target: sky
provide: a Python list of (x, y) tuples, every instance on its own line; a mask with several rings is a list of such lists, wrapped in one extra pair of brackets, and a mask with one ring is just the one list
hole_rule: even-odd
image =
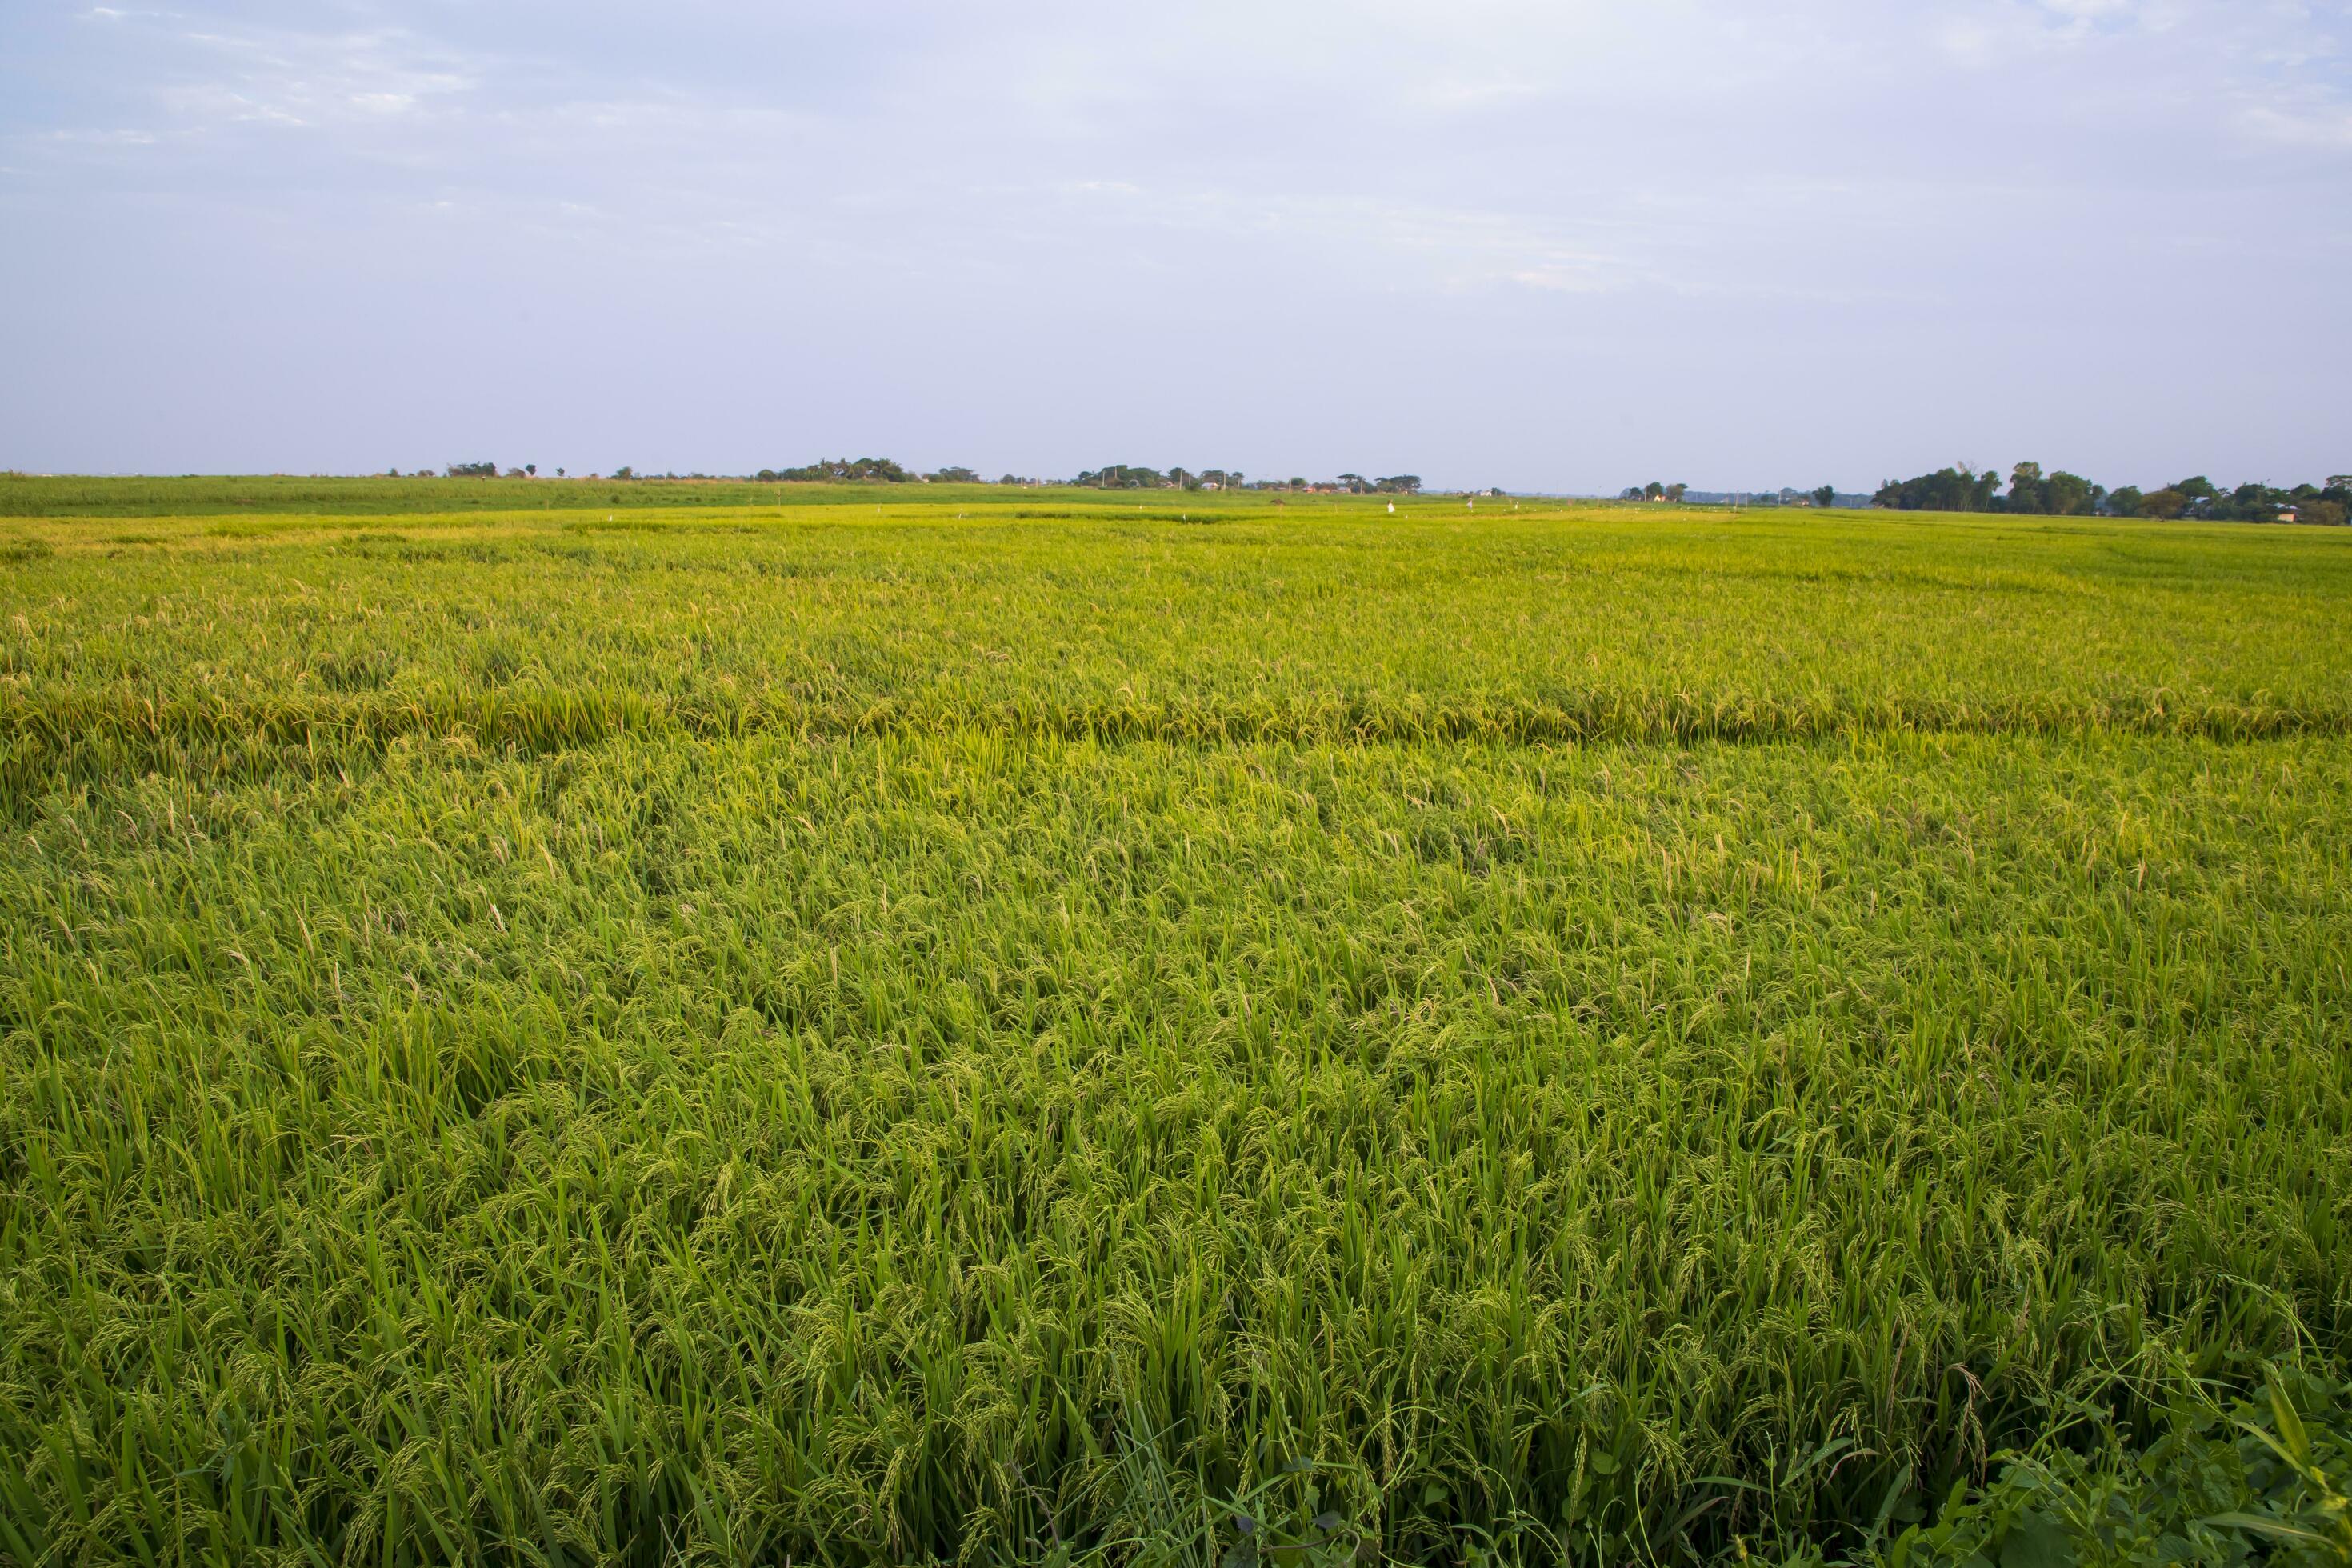
[(461, 462), (736, 473), (844, 455), (1061, 478), (1113, 462), (1288, 475), (1419, 473), (1433, 485), (1590, 493), (1656, 479), (1706, 489), (1875, 484), (1962, 460), (2005, 468), (2021, 458), (2144, 487), (2194, 474), (2285, 484), (2352, 470), (2352, 0), (186, 0), (157, 6), (4, 0), (0, 32), (0, 466), (36, 471), (368, 472)]

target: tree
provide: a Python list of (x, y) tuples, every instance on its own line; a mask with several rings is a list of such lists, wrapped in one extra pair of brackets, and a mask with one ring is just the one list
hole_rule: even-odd
[(918, 477), (893, 460), (869, 458), (845, 459), (822, 459), (801, 468), (772, 471), (772, 478), (779, 481), (805, 482), (828, 481), (875, 481), (895, 483), (915, 482)]
[(1874, 506), (1896, 510), (1981, 512), (1990, 510), (2000, 482), (1997, 476), (1967, 462), (1905, 481), (1887, 480), (1872, 498)]
[(2045, 483), (2040, 463), (2028, 461), (2017, 463), (2012, 471), (2006, 510), (2011, 513), (2040, 514), (2048, 510)]
[(524, 465), (524, 471), (528, 476), (536, 478), (537, 469), (535, 462)]
[(562, 467), (558, 467), (555, 471), (559, 479), (562, 479), (566, 477), (566, 472), (565, 468)]
[(2140, 501), (2139, 515), (2149, 518), (2168, 521), (2182, 518), (2190, 504), (2190, 498), (2178, 489), (2168, 488), (2147, 495)]
[(2048, 515), (2065, 516), (2090, 515), (2105, 497), (2105, 489), (2082, 477), (2060, 469), (2049, 476), (2042, 485), (2043, 511)]
[(2112, 515), (2126, 518), (2140, 516), (2145, 498), (2138, 487), (2125, 486), (2112, 492), (2107, 499), (2107, 509)]
[(1664, 496), (1664, 486), (1657, 481), (1651, 481), (1643, 489), (1643, 498), (1652, 502), (1659, 500)]
[(1160, 488), (1165, 481), (1158, 470), (1113, 463), (1100, 469), (1082, 472), (1074, 482), (1079, 485), (1107, 489)]
[(613, 474), (612, 478), (616, 480), (629, 480), (636, 478), (633, 467), (625, 465), (615, 469)]
[(1687, 491), (1687, 484), (1677, 482), (1664, 487), (1664, 499), (1670, 502), (1680, 503)]
[(1829, 509), (1834, 505), (1836, 494), (1834, 485), (1825, 485), (1816, 489), (1811, 492), (1811, 498), (1817, 508)]
[(2307, 524), (2333, 527), (2344, 527), (2352, 512), (2344, 502), (2326, 499), (2316, 499), (2300, 505), (2301, 521)]
[(2308, 487), (2300, 487), (2294, 492), (2284, 491), (2257, 482), (2241, 485), (2211, 502), (2204, 513), (2218, 521), (2273, 521), (2284, 508), (2299, 505), (2305, 499), (2318, 494)]
[(498, 474), (498, 466), (495, 462), (451, 463), (445, 470), (449, 478), (495, 478)]

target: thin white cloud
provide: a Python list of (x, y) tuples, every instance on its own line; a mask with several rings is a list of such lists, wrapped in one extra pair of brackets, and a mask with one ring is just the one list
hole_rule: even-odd
[(314, 127), (351, 120), (373, 121), (461, 95), (478, 84), (474, 73), (459, 64), (455, 50), (432, 46), (401, 29), (319, 33), (299, 29), (175, 26), (179, 13), (116, 11), (110, 17), (144, 26), (152, 46), (175, 60), (171, 69), (151, 87), (152, 100), (168, 115), (195, 124)]
[(1524, 78), (1507, 75), (1472, 76), (1450, 73), (1407, 84), (1406, 93), (1417, 102), (1443, 110), (1483, 109), (1539, 98), (1553, 90), (1543, 84)]
[(2163, 32), (2179, 25), (2193, 8), (2210, 4), (2210, 0), (1974, 0), (1969, 4), (1949, 7), (1931, 18), (1927, 35), (1939, 52), (1958, 63), (1978, 68), (2134, 33)]
[(45, 132), (37, 139), (40, 142), (59, 146), (135, 147), (152, 145), (158, 140), (154, 133), (140, 129), (119, 128), (109, 130), (71, 129)]
[(2352, 108), (2339, 102), (2300, 107), (2286, 103), (2263, 103), (2247, 107), (2238, 118), (2249, 136), (2258, 141), (2293, 147), (2352, 152)]

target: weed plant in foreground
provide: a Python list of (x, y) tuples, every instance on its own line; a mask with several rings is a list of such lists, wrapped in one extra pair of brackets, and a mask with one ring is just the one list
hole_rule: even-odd
[[(2346, 653), (2352, 552), (2306, 533), (1853, 520), (1233, 509), (1164, 521), (1066, 499), (1046, 518), (849, 496), (828, 504), (677, 516), (149, 518), (19, 521), (0, 591), (0, 1551), (31, 1562), (1304, 1561), (1895, 1553), (1907, 1563), (2129, 1553), (2116, 1500), (2180, 1562), (2314, 1549), (2224, 1513), (2301, 1529), (2327, 1494), (2261, 1443), (2289, 1438), (2260, 1363), (2311, 1422), (2304, 1459), (2340, 1469), (2352, 1236), (2352, 803)], [(2213, 1500), (2178, 1519), (2122, 1483), (2135, 1475)]]

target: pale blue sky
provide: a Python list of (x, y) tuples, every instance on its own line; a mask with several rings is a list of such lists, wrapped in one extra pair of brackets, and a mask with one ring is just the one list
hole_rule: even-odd
[(38, 469), (366, 471), (460, 460), (732, 472), (845, 453), (1062, 476), (1108, 462), (1237, 467), (1255, 474), (1418, 471), (1437, 483), (1591, 491), (1656, 478), (1713, 488), (1832, 482), (1852, 489), (1958, 459), (2070, 467), (2112, 485), (2209, 474), (2283, 483), (2352, 469), (2352, 4), (2262, 0), (1517, 0), (794, 5), (200, 0), (154, 6), (5, 0), (0, 37), (0, 465)]

